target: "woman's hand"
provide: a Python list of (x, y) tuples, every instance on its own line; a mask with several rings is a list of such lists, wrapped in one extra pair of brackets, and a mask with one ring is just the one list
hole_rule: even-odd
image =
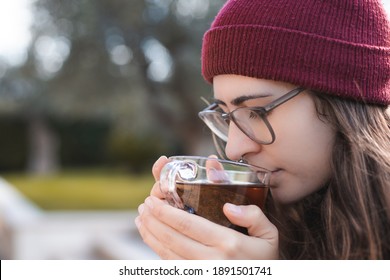
[(139, 215), (136, 219), (136, 224), (143, 240), (163, 259), (278, 259), (278, 231), (258, 207), (253, 205), (245, 206), (237, 206), (230, 204), (225, 204), (223, 210), (228, 219), (234, 224), (248, 228), (249, 237), (234, 230), (214, 223), (200, 217), (170, 206), (164, 199), (159, 187), (159, 174), (162, 168), (168, 161), (167, 157), (162, 157), (153, 165), (153, 174), (156, 180), (149, 197), (138, 207)]
[(152, 168), (152, 173), (154, 177), (155, 181), (155, 183), (150, 193), (151, 196), (155, 196), (161, 199), (165, 199), (165, 195), (161, 192), (160, 185), (160, 181), (159, 183), (160, 178), (160, 174), (162, 169), (169, 161), (169, 159), (165, 156), (161, 156), (155, 163)]

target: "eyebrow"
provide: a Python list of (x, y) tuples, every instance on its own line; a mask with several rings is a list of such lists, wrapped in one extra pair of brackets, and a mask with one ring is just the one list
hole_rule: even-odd
[[(246, 101), (255, 99), (268, 97), (272, 95), (270, 94), (254, 94), (252, 95), (246, 95), (240, 96), (232, 100), (230, 103), (235, 106), (239, 106), (240, 105)], [(214, 99), (214, 103), (221, 105), (225, 105), (226, 107), (226, 103), (218, 99)]]

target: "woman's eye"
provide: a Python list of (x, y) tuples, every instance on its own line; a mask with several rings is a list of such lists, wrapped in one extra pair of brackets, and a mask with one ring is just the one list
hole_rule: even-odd
[(216, 111), (222, 114), (228, 114), (225, 110), (220, 107), (218, 107), (217, 106)]

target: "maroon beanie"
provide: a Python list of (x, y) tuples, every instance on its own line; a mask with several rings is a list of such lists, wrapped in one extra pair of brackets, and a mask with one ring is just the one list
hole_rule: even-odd
[(207, 81), (212, 83), (213, 77), (220, 74), (234, 74), (288, 82), (311, 89), (343, 97), (376, 104), (390, 105), (390, 26), (385, 11), (378, 0), (230, 0), (225, 4), (216, 17), (210, 29), (204, 34), (202, 52), (202, 74)]

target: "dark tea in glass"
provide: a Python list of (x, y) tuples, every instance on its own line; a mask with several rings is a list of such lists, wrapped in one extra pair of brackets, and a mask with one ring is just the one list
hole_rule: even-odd
[(246, 233), (246, 230), (232, 224), (225, 216), (223, 212), (223, 207), (225, 203), (231, 203), (237, 205), (256, 205), (263, 209), (268, 190), (270, 172), (259, 167), (253, 166), (248, 164), (219, 159), (212, 157), (178, 156), (170, 157), (170, 161), (163, 168), (160, 175), (160, 187), (170, 205), (177, 207), (186, 211), (203, 217), (211, 221), (230, 228)]
[(256, 205), (262, 209), (264, 208), (264, 204), (267, 196), (268, 188), (261, 184), (222, 184), (200, 183), (189, 183), (177, 182), (176, 185), (178, 195), (183, 202), (185, 211), (196, 214), (216, 223), (244, 232), (245, 230), (233, 224), (227, 219), (222, 210), (225, 203), (231, 203), (237, 205)]

